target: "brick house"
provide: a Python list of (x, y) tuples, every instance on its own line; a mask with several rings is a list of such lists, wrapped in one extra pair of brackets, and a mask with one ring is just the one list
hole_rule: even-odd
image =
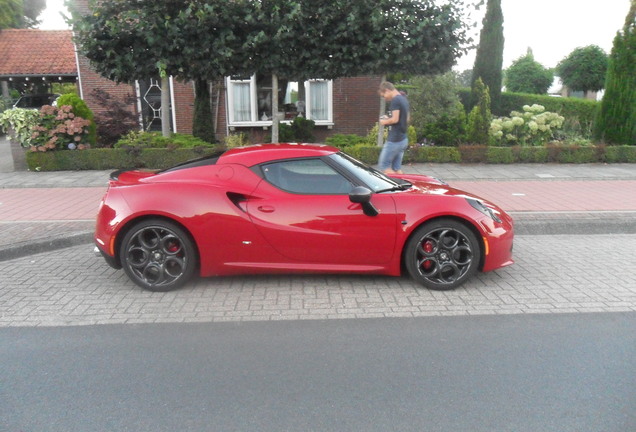
[[(282, 81), (279, 85), (279, 109), (271, 109), (271, 77), (256, 75), (249, 77), (228, 77), (211, 84), (212, 121), (219, 140), (228, 135), (241, 132), (247, 134), (252, 142), (263, 142), (271, 130), (272, 116), (276, 113), (286, 121), (291, 121), (297, 114), (316, 121), (314, 133), (317, 141), (321, 142), (328, 136), (336, 133), (365, 135), (377, 120), (381, 103), (376, 91), (381, 78), (377, 76), (368, 76), (327, 80), (311, 80), (301, 83)], [(118, 84), (102, 77), (91, 68), (89, 60), (73, 51), (72, 55), (76, 60), (77, 81), (80, 95), (94, 112), (102, 111), (92, 94), (93, 89), (101, 89), (118, 98), (128, 95), (135, 95), (137, 102), (129, 109), (139, 115), (141, 128), (160, 131), (160, 86), (158, 78), (150, 77), (145, 81), (138, 81), (133, 84)], [(188, 134), (192, 132), (194, 96), (194, 86), (192, 82), (182, 82), (176, 77), (170, 77), (170, 95), (171, 131)], [(75, 0), (81, 12), (89, 13), (88, 0)], [(71, 41), (71, 32), (64, 32), (67, 38)], [(64, 48), (66, 54), (73, 48)]]

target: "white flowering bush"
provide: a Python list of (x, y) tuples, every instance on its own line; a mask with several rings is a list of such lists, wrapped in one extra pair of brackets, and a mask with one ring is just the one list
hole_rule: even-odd
[(539, 146), (547, 144), (554, 136), (555, 132), (562, 128), (565, 118), (556, 113), (545, 111), (545, 107), (541, 105), (535, 104), (531, 106), (525, 105), (522, 112), (512, 111), (510, 117), (504, 117), (495, 119), (491, 122), (489, 133), (493, 144), (499, 146), (512, 145)]

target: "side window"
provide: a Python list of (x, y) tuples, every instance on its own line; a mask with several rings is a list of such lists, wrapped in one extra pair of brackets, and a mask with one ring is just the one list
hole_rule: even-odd
[(300, 159), (277, 162), (268, 164), (262, 166), (263, 173), (266, 180), (275, 186), (288, 192), (302, 194), (348, 194), (353, 187), (352, 183), (320, 159)]

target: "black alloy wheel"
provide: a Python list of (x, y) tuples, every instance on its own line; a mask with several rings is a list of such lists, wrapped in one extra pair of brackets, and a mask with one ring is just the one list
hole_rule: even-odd
[(140, 222), (127, 232), (121, 244), (120, 253), (120, 260), (125, 271), (132, 281), (143, 288), (152, 291), (164, 292), (179, 288), (191, 278), (195, 270), (197, 258), (196, 250), (190, 236), (179, 226), (171, 222), (158, 219), (153, 219)]
[(417, 229), (407, 244), (404, 257), (407, 270), (412, 278), (429, 289), (436, 290), (451, 290), (461, 285), (477, 271), (481, 256), (481, 250), (477, 239), (472, 230), (460, 222), (450, 219), (440, 219), (425, 224)]

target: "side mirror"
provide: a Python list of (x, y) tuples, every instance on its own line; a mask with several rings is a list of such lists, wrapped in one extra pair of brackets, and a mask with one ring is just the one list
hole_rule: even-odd
[(368, 216), (376, 216), (380, 213), (373, 205), (370, 201), (372, 195), (372, 191), (365, 187), (361, 186), (355, 186), (349, 194), (349, 198), (352, 203), (361, 204), (363, 209), (364, 214)]

